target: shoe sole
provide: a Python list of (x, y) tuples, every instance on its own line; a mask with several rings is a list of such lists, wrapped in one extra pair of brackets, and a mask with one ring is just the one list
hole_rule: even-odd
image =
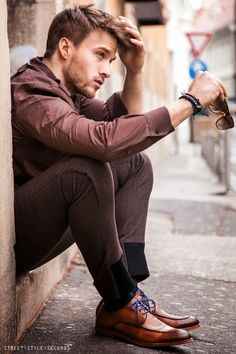
[(184, 339), (176, 341), (166, 342), (151, 343), (141, 342), (129, 337), (127, 337), (122, 334), (104, 329), (96, 328), (95, 333), (98, 337), (99, 336), (107, 337), (115, 339), (120, 339), (126, 342), (136, 345), (146, 347), (156, 347), (173, 346), (190, 343), (193, 342), (193, 338)]

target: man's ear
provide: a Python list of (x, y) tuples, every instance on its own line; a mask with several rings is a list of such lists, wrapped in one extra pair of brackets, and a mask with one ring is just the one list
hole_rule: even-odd
[(70, 54), (71, 49), (72, 45), (72, 42), (67, 39), (66, 37), (62, 37), (59, 42), (58, 45), (58, 49), (63, 59), (67, 59)]

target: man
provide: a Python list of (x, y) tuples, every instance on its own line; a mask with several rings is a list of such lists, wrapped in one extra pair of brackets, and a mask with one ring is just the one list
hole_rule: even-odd
[[(12, 79), (12, 110), (15, 184), (16, 265), (18, 275), (42, 265), (76, 242), (84, 258), (102, 300), (97, 309), (96, 320), (96, 334), (111, 337), (115, 336), (135, 344), (150, 347), (181, 344), (191, 342), (192, 338), (187, 330), (199, 327), (199, 321), (191, 316), (178, 318), (163, 311), (138, 288), (138, 283), (148, 277), (149, 273), (144, 253), (144, 239), (148, 202), (152, 186), (152, 171), (150, 162), (141, 152), (174, 130), (174, 128), (193, 113), (226, 96), (225, 90), (221, 83), (207, 73), (201, 73), (193, 82), (187, 94), (170, 105), (142, 114), (142, 71), (145, 55), (145, 47), (137, 27), (123, 17), (116, 18), (90, 6), (79, 6), (72, 9), (64, 10), (55, 17), (49, 29), (46, 52), (43, 58), (36, 58), (19, 69)], [(116, 56), (117, 49), (126, 69), (126, 76), (122, 92), (114, 94), (105, 102), (94, 99), (96, 92), (110, 75), (110, 65)]]

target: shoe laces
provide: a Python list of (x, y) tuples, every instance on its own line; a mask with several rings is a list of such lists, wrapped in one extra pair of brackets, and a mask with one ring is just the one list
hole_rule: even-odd
[(148, 308), (150, 312), (154, 312), (156, 308), (156, 304), (154, 300), (148, 298), (148, 297), (144, 292), (143, 290), (139, 289), (138, 289), (142, 298), (141, 302)]
[(136, 301), (131, 303), (130, 306), (131, 309), (136, 311), (137, 318), (138, 322), (140, 318), (140, 313), (145, 316), (145, 320), (148, 312), (149, 313), (150, 311), (148, 306), (146, 306), (146, 304), (142, 302), (142, 300), (137, 299)]

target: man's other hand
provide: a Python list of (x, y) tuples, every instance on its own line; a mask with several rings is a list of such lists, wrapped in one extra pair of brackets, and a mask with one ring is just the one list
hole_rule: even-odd
[(226, 89), (221, 81), (217, 78), (210, 74), (211, 73), (205, 72), (199, 71), (199, 72), (196, 77), (192, 82), (189, 88), (188, 92), (198, 98), (203, 108), (205, 108), (211, 104), (213, 104), (218, 100), (219, 100), (223, 101), (227, 95), (227, 93)]

